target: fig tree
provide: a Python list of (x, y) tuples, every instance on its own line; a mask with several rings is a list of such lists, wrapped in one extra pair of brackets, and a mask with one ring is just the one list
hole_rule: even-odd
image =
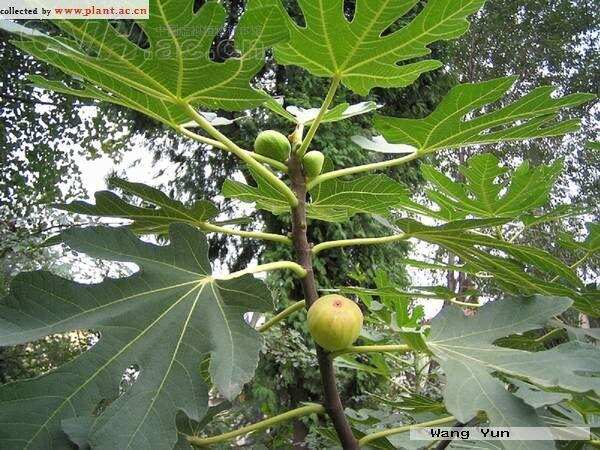
[(363, 322), (363, 315), (358, 305), (351, 300), (338, 294), (330, 294), (319, 298), (310, 308), (308, 312), (308, 328), (313, 338), (320, 346), (329, 351), (334, 351), (341, 350), (350, 346), (359, 337)]
[(287, 137), (277, 131), (271, 130), (266, 130), (259, 133), (255, 140), (254, 147), (255, 152), (261, 155), (284, 163), (289, 158), (291, 150), (291, 145)]
[(302, 163), (305, 175), (309, 178), (313, 178), (317, 176), (321, 173), (323, 167), (324, 159), (324, 155), (319, 151), (309, 151), (304, 155)]

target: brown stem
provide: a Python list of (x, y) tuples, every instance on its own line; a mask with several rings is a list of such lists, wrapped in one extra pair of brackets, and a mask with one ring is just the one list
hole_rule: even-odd
[[(307, 225), (306, 202), (307, 189), (306, 180), (302, 171), (300, 158), (294, 153), (289, 160), (289, 173), (293, 190), (298, 199), (298, 205), (292, 209), (292, 238), (298, 264), (299, 264), (307, 271), (307, 275), (301, 280), (306, 302), (307, 310), (318, 298), (315, 279), (313, 270), (311, 248), (307, 238)], [(337, 434), (345, 450), (355, 450), (359, 449), (358, 443), (346, 418), (337, 387), (332, 358), (330, 354), (316, 344), (316, 350), (323, 388), (324, 404), (326, 410), (332, 421)]]

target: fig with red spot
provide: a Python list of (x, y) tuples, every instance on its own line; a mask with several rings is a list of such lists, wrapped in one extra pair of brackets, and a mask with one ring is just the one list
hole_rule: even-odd
[(330, 294), (319, 298), (310, 308), (308, 312), (308, 328), (313, 338), (320, 346), (329, 351), (334, 351), (341, 350), (350, 346), (359, 337), (363, 322), (363, 315), (358, 305), (351, 300), (338, 294)]

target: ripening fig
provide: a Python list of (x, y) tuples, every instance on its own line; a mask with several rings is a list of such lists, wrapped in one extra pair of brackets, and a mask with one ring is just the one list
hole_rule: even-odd
[(271, 130), (266, 130), (259, 133), (255, 140), (254, 147), (255, 152), (261, 155), (284, 163), (289, 158), (291, 150), (291, 145), (287, 137), (277, 131)]
[(320, 346), (329, 351), (334, 351), (341, 350), (350, 346), (359, 337), (363, 322), (363, 315), (358, 305), (351, 300), (338, 294), (330, 294), (319, 298), (310, 308), (308, 312), (308, 328), (313, 338)]
[(305, 175), (309, 178), (313, 178), (317, 176), (321, 173), (323, 167), (324, 161), (324, 155), (319, 151), (308, 151), (304, 156), (302, 162)]

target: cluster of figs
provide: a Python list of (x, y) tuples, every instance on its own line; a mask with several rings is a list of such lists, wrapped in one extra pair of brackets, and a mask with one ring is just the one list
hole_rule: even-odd
[[(358, 305), (346, 297), (336, 294), (329, 294), (321, 297), (313, 303), (309, 309), (307, 319), (309, 331), (314, 340), (323, 348), (332, 352), (342, 350), (350, 346), (359, 336), (363, 323), (363, 315)], [(254, 144), (254, 151), (263, 156), (284, 163), (289, 159), (292, 150), (290, 142), (286, 136), (276, 130), (266, 130), (258, 134)], [(302, 165), (305, 176), (310, 179), (319, 175), (323, 169), (324, 155), (318, 151), (309, 151), (303, 156)]]
[[(257, 135), (254, 145), (254, 150), (256, 153), (274, 160), (285, 163), (289, 158), (291, 151), (291, 146), (290, 142), (286, 136), (279, 132), (274, 130), (266, 130)], [(324, 160), (324, 155), (319, 151), (309, 151), (303, 157), (302, 164), (304, 173), (308, 179), (318, 176), (322, 171)]]

